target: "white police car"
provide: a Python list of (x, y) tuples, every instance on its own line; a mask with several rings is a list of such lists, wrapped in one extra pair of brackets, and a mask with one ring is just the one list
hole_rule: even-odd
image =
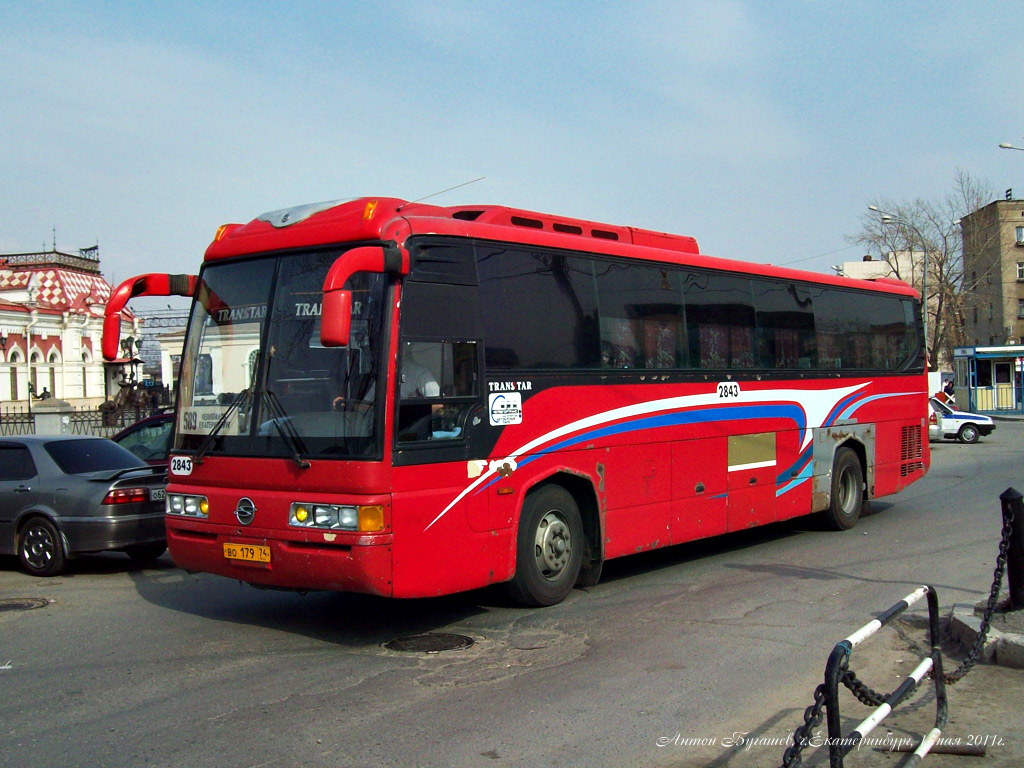
[(930, 398), (931, 413), (929, 417), (929, 440), (956, 439), (963, 443), (976, 443), (980, 436), (988, 436), (996, 427), (992, 419), (986, 416), (957, 411), (935, 398)]

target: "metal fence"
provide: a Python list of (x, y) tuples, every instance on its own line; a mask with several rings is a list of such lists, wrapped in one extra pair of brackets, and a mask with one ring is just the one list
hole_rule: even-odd
[(35, 424), (33, 414), (7, 409), (0, 416), (0, 436), (12, 436), (30, 434), (35, 434)]
[(83, 409), (74, 411), (69, 417), (70, 421), (68, 431), (71, 434), (89, 435), (110, 437), (130, 425), (149, 414), (150, 410), (140, 407), (131, 407), (118, 411), (105, 411)]
[[(150, 409), (139, 406), (126, 408), (119, 411), (101, 411), (95, 408), (77, 408), (68, 414), (68, 434), (88, 435), (109, 437), (151, 413)], [(0, 436), (32, 435), (36, 433), (35, 413), (7, 408), (0, 415)]]

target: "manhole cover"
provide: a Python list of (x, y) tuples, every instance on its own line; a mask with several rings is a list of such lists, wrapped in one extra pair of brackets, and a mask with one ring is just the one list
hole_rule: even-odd
[(0, 600), (0, 612), (17, 611), (25, 611), (45, 607), (49, 605), (49, 600), (42, 598), (15, 598), (13, 599)]
[(443, 651), (462, 650), (471, 647), (476, 642), (473, 638), (462, 635), (447, 633), (427, 633), (395, 639), (384, 644), (389, 650), (405, 652), (432, 653), (438, 653)]

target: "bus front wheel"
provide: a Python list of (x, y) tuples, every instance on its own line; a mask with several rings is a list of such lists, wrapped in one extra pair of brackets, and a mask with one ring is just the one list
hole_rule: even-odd
[(831, 481), (831, 497), (829, 509), (825, 513), (827, 523), (835, 530), (847, 530), (853, 527), (861, 514), (863, 502), (863, 470), (858, 456), (852, 449), (844, 447), (838, 449), (835, 455)]
[(523, 605), (534, 606), (547, 606), (562, 602), (572, 589), (580, 571), (584, 546), (584, 534), (578, 506), (570, 493), (559, 485), (546, 485), (530, 493), (526, 498), (520, 517), (517, 539), (515, 577), (508, 584), (508, 592), (513, 600)]

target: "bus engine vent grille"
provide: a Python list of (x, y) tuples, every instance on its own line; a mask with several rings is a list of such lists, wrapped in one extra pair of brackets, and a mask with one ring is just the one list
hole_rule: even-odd
[(914, 426), (906, 426), (902, 428), (901, 443), (901, 476), (905, 476), (924, 469), (923, 459), (923, 445), (922, 428), (919, 424)]

